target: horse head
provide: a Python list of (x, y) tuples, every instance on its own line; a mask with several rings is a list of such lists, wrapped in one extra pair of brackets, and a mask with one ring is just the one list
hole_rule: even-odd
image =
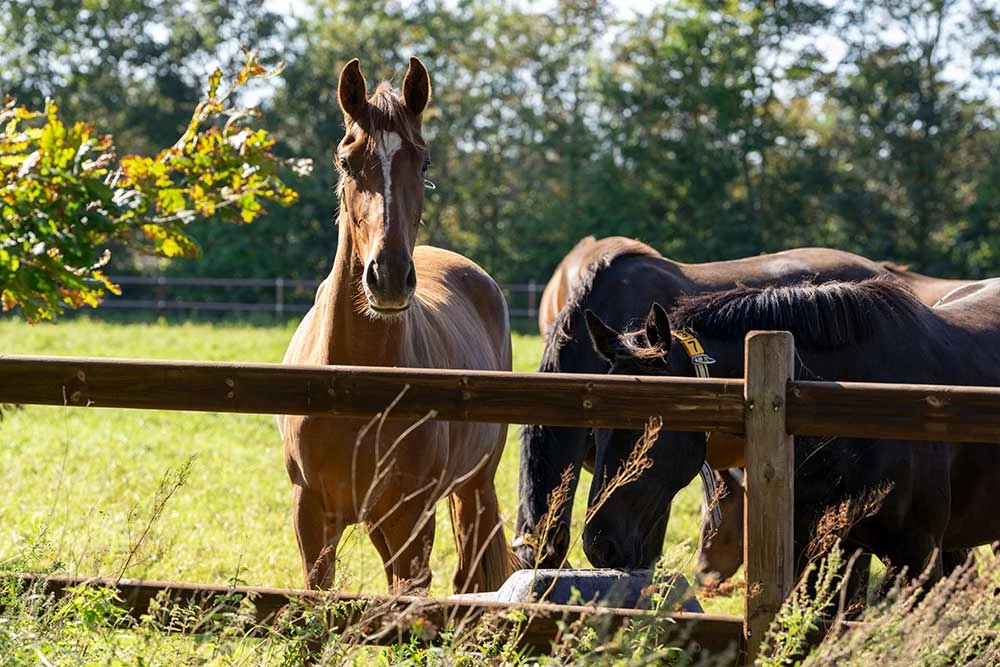
[[(588, 520), (584, 529), (584, 551), (594, 566), (630, 569), (653, 566), (661, 551), (673, 497), (696, 476), (705, 461), (706, 447), (704, 433), (671, 432), (665, 429), (649, 436), (653, 439), (643, 457), (645, 463), (638, 460), (635, 451), (646, 435), (641, 431), (622, 429), (596, 429), (594, 434), (596, 451), (593, 480), (588, 503)], [(588, 330), (596, 350), (611, 363), (610, 373), (622, 375), (689, 375), (693, 373), (687, 355), (675, 344), (666, 312), (659, 304), (654, 304), (643, 326), (639, 330), (622, 333), (610, 327), (591, 311), (586, 312)], [(644, 468), (636, 476), (625, 473), (629, 465)]]
[(430, 162), (428, 148), (421, 135), (421, 115), (430, 97), (430, 77), (420, 60), (414, 57), (410, 59), (400, 95), (383, 82), (369, 98), (358, 59), (351, 60), (342, 71), (338, 87), (339, 102), (345, 117), (345, 136), (336, 149), (335, 161), (340, 174), (338, 189), (341, 201), (340, 223), (350, 225), (355, 261), (362, 268), (360, 286), (369, 312), (381, 316), (398, 315), (408, 308), (415, 290), (417, 277), (412, 255), (422, 214), (425, 174)]

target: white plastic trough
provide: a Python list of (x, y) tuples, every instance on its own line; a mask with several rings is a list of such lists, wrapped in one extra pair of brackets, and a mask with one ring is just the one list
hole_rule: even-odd
[[(492, 592), (453, 595), (452, 598), (487, 600), (501, 602), (547, 602), (557, 604), (594, 604), (607, 607), (648, 609), (652, 602), (650, 586), (653, 580), (653, 570), (628, 571), (612, 569), (523, 569), (515, 572), (506, 580), (498, 591)], [(704, 611), (684, 576), (677, 572), (658, 579), (655, 591), (667, 597), (662, 608), (700, 613)]]

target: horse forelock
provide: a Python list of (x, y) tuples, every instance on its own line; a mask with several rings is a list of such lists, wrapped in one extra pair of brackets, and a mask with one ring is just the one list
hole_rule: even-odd
[(751, 287), (741, 286), (722, 292), (682, 297), (669, 315), (672, 326), (692, 329), (702, 336), (743, 339), (748, 332), (754, 330), (787, 330), (793, 334), (797, 346), (816, 349), (835, 349), (864, 342), (880, 332), (885, 324), (910, 323), (922, 327), (930, 311), (906, 285), (890, 278), (878, 277), (858, 282), (830, 282), (818, 284), (808, 282), (783, 286)]
[(348, 116), (346, 128), (358, 127), (366, 133), (367, 151), (376, 151), (379, 134), (386, 132), (395, 133), (406, 143), (420, 150), (427, 150), (427, 145), (419, 131), (419, 124), (405, 106), (403, 100), (389, 82), (382, 81), (368, 100), (367, 111), (358, 118)]

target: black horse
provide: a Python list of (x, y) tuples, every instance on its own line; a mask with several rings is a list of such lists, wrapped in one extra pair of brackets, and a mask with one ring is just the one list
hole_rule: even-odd
[[(891, 280), (875, 279), (854, 283), (837, 282), (766, 288), (739, 287), (729, 291), (685, 299), (668, 314), (655, 303), (642, 327), (622, 334), (591, 312), (586, 315), (594, 346), (618, 374), (694, 375), (690, 361), (671, 334), (671, 326), (693, 330), (716, 362), (713, 375), (742, 378), (745, 334), (754, 329), (790, 330), (796, 339), (796, 375), (802, 379), (1000, 386), (1000, 279), (982, 281), (959, 297), (933, 309), (921, 303), (906, 286)], [(795, 438), (795, 546), (800, 567), (817, 520), (830, 507), (882, 493), (880, 500), (846, 532), (844, 546), (875, 554), (892, 565), (919, 572), (930, 563), (933, 577), (942, 572), (940, 551), (955, 552), (1000, 539), (1000, 514), (982, 510), (991, 506), (1000, 476), (1000, 447), (984, 444), (839, 438)], [(706, 456), (705, 434), (662, 431), (649, 453), (653, 464), (640, 479), (613, 492), (585, 527), (584, 548), (591, 561), (600, 566), (630, 568), (650, 566), (659, 554), (673, 496), (692, 480)], [(640, 435), (633, 430), (596, 430), (595, 479), (612, 478)]]
[[(738, 285), (790, 284), (808, 279), (835, 280), (859, 280), (876, 275), (888, 275), (880, 264), (850, 253), (822, 248), (805, 248), (737, 260), (688, 265), (663, 258), (653, 249), (636, 241), (625, 239), (608, 247), (600, 256), (592, 257), (547, 337), (539, 372), (606, 373), (610, 367), (607, 361), (595, 352), (587, 334), (584, 312), (589, 309), (618, 330), (640, 322), (654, 301), (671, 308), (680, 297), (728, 290)], [(571, 501), (550, 509), (548, 496), (559, 487), (564, 471), (570, 470), (570, 499), (576, 488), (581, 467), (591, 443), (588, 428), (525, 426), (521, 431), (520, 496), (515, 532), (514, 549), (525, 567), (562, 567), (569, 545)], [(541, 529), (542, 519), (548, 512), (547, 529)]]

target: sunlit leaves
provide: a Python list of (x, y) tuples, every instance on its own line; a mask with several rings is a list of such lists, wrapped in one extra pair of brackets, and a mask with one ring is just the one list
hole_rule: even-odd
[(255, 111), (236, 107), (230, 101), (231, 94), (250, 80), (275, 74), (261, 66), (253, 53), (247, 53), (245, 63), (228, 87), (222, 88), (222, 72), (216, 69), (209, 77), (208, 96), (198, 104), (181, 139), (152, 157), (131, 155), (116, 159), (112, 137), (96, 135), (92, 127), (86, 123), (63, 124), (56, 104), (50, 100), (42, 113), (32, 112), (7, 99), (0, 113), (0, 263), (0, 300), (4, 311), (18, 306), (30, 321), (52, 318), (68, 308), (97, 305), (104, 294), (118, 290), (100, 270), (108, 261), (107, 243), (112, 239), (142, 251), (164, 257), (199, 256), (200, 248), (184, 229), (191, 220), (212, 217), (237, 223), (250, 223), (266, 212), (265, 202), (288, 205), (298, 196), (277, 174), (283, 162), (273, 154), (274, 140), (265, 130), (252, 127), (258, 116)]

